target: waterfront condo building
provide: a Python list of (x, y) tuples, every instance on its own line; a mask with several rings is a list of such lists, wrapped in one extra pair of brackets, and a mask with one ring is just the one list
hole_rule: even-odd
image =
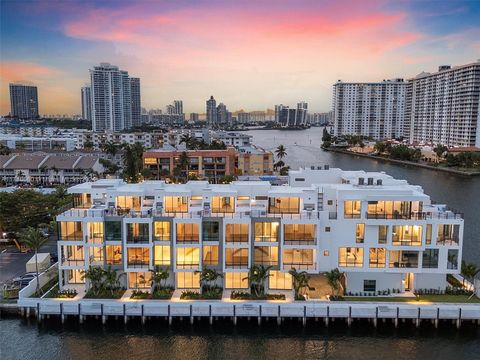
[(355, 83), (338, 81), (333, 87), (333, 117), (334, 129), (334, 136), (351, 135), (358, 135), (379, 140), (403, 137), (405, 106), (406, 83), (401, 79), (394, 79), (373, 83)]
[(90, 85), (87, 85), (81, 88), (81, 99), (82, 115), (82, 119), (90, 121), (92, 121), (92, 112), (91, 89)]
[(29, 85), (17, 84), (9, 84), (11, 112), (10, 115), (17, 118), (22, 119), (35, 119), (39, 118), (38, 96), (37, 87)]
[(458, 274), (462, 255), (463, 218), (441, 205), (433, 205), (420, 186), (409, 185), (405, 180), (397, 180), (383, 173), (367, 173), (363, 171), (344, 171), (326, 167), (289, 172), (289, 186), (275, 186), (263, 181), (239, 181), (224, 185), (209, 184), (205, 181), (192, 181), (185, 184), (167, 184), (162, 181), (147, 181), (136, 184), (127, 184), (120, 180), (104, 180), (76, 185), (67, 190), (74, 196), (74, 207), (58, 216), (59, 231), (58, 252), (59, 256), (60, 288), (83, 287), (82, 272), (90, 266), (110, 266), (127, 275), (120, 277), (127, 288), (150, 288), (150, 270), (157, 265), (168, 268), (170, 272), (169, 283), (179, 289), (199, 289), (199, 270), (212, 267), (224, 275), (220, 280), (224, 289), (248, 289), (247, 271), (255, 264), (270, 266), (267, 288), (271, 291), (292, 289), (291, 269), (309, 272), (314, 283), (325, 272), (337, 268), (345, 274), (344, 286), (347, 292), (374, 292), (394, 289), (403, 292), (418, 289), (445, 289), (446, 274)]
[(432, 73), (422, 73), (413, 78), (408, 80), (406, 99), (405, 134), (410, 143), (433, 144), (442, 144), (452, 147), (469, 147), (473, 146), (480, 147), (480, 61), (456, 67), (440, 66), (438, 72)]

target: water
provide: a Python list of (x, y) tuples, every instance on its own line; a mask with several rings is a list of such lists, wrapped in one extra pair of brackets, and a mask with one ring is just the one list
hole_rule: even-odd
[(284, 162), (294, 169), (306, 166), (328, 164), (332, 167), (336, 167), (347, 170), (384, 171), (395, 178), (406, 179), (409, 183), (422, 186), (426, 194), (430, 195), (433, 202), (445, 204), (464, 214), (465, 223), (463, 253), (463, 259), (480, 265), (480, 176), (474, 177), (465, 177), (437, 171), (413, 167), (407, 167), (386, 162), (344, 154), (323, 151), (320, 147), (323, 128), (313, 128), (301, 131), (263, 130), (252, 130), (247, 133), (253, 136), (253, 143), (259, 145), (268, 150), (274, 151), (278, 145), (283, 144), (286, 148), (287, 155)]
[[(89, 320), (81, 327), (73, 320), (63, 326), (55, 319), (39, 326), (33, 321), (14, 319), (1, 319), (0, 324), (0, 356), (1, 360), (20, 359), (43, 359), (47, 360), (66, 359), (150, 359), (154, 358), (175, 359), (384, 359), (480, 359), (480, 328), (464, 327), (458, 332), (452, 325), (443, 325), (437, 330), (425, 323), (419, 331), (410, 324), (403, 324), (397, 331), (391, 325), (380, 324), (379, 329), (375, 330), (365, 323), (354, 323), (351, 330), (339, 323), (329, 329), (312, 322), (304, 329), (296, 322), (284, 324), (279, 328), (272, 323), (263, 325), (259, 329), (255, 321), (248, 323), (241, 321), (235, 329), (230, 321), (216, 322), (212, 328), (204, 322), (193, 326), (176, 324), (171, 328), (162, 320), (153, 320), (142, 329), (137, 320), (125, 328), (121, 321), (110, 323), (104, 329), (99, 321)], [(324, 152), (320, 148), (322, 129), (314, 128), (304, 131), (250, 131), (255, 143), (273, 151), (280, 143), (287, 147), (286, 163), (293, 167), (328, 164), (333, 167), (353, 170), (384, 171), (397, 178), (407, 179), (409, 183), (421, 185), (434, 201), (447, 204), (465, 214), (464, 259), (480, 264), (480, 216), (480, 178), (468, 178), (417, 168), (410, 168), (348, 155)]]

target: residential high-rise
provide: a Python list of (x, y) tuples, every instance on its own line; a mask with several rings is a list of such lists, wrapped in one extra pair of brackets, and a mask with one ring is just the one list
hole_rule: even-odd
[(440, 66), (437, 73), (422, 73), (413, 78), (408, 80), (405, 122), (405, 134), (410, 143), (443, 144), (451, 147), (456, 146), (466, 147), (473, 146), (480, 147), (480, 61), (456, 67)]
[(306, 125), (308, 104), (305, 102), (301, 102), (297, 104), (297, 108), (291, 108), (282, 104), (278, 105), (275, 105), (275, 121), (283, 127), (301, 127)]
[(286, 107), (282, 104), (278, 104), (280, 105), (275, 105), (275, 121), (276, 123), (280, 123), (281, 111), (282, 113), (283, 108), (285, 108)]
[(181, 100), (174, 100), (173, 105), (175, 109), (175, 113), (179, 115), (182, 115), (183, 113), (183, 101)]
[(198, 122), (199, 120), (199, 114), (197, 113), (190, 113), (190, 121), (193, 122)]
[(92, 113), (91, 108), (92, 104), (91, 99), (91, 86), (87, 85), (81, 88), (81, 98), (82, 114), (82, 118), (85, 120), (92, 121)]
[(359, 135), (372, 138), (376, 140), (398, 138), (403, 136), (405, 105), (406, 83), (401, 79), (393, 79), (375, 83), (355, 83), (338, 81), (333, 87), (333, 110), (334, 132), (335, 136), (348, 135)]
[(212, 95), (209, 100), (206, 101), (206, 115), (207, 125), (211, 126), (216, 124), (217, 122), (217, 112), (216, 101)]
[(228, 121), (228, 113), (226, 105), (225, 105), (222, 103), (220, 103), (217, 107), (217, 113), (216, 120), (218, 124), (226, 124)]
[(131, 98), (131, 116), (132, 126), (140, 126), (142, 123), (142, 110), (141, 105), (140, 82), (140, 78), (130, 78)]
[(91, 84), (92, 110), (92, 127), (93, 131), (120, 131), (132, 127), (132, 95), (130, 79), (127, 71), (122, 71), (116, 66), (106, 63), (102, 63), (90, 70)]
[(39, 118), (38, 101), (38, 94), (36, 86), (20, 84), (15, 84), (11, 83), (13, 84), (9, 84), (10, 96), (11, 112), (11, 116), (21, 119), (35, 119)]
[(308, 105), (308, 103), (304, 102), (299, 102), (301, 103), (297, 103), (297, 114), (296, 125), (300, 125), (302, 126), (306, 125), (307, 121)]

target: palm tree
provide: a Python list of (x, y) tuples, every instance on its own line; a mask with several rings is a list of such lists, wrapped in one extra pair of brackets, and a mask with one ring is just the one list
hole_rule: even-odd
[(337, 268), (325, 273), (325, 275), (328, 283), (331, 288), (332, 292), (332, 296), (338, 297), (340, 293), (340, 292), (343, 288), (340, 282), (344, 274), (340, 272), (338, 268)]
[(102, 150), (113, 158), (118, 152), (119, 148), (119, 145), (113, 141), (108, 141), (102, 145)]
[(293, 285), (295, 293), (295, 298), (297, 298), (301, 295), (303, 296), (302, 290), (309, 287), (309, 283), (310, 277), (306, 271), (297, 272), (296, 268), (292, 268), (289, 272), (289, 273), (292, 277), (293, 281)]
[(105, 271), (101, 267), (97, 266), (90, 266), (88, 270), (82, 272), (82, 280), (88, 280), (90, 283), (90, 287), (92, 291), (93, 295), (97, 295), (100, 291), (102, 287), (102, 279), (103, 281)]
[(270, 276), (268, 271), (273, 267), (271, 266), (266, 267), (263, 265), (253, 265), (250, 269), (248, 277), (242, 280), (249, 279), (250, 286), (256, 297), (261, 297), (264, 295), (265, 283), (266, 279)]
[(43, 245), (47, 243), (48, 238), (44, 237), (41, 232), (37, 229), (32, 227), (28, 227), (21, 235), (21, 242), (29, 248), (35, 252), (36, 279), (36, 293), (38, 294), (40, 290), (38, 276), (39, 278), (38, 259), (38, 251)]
[(461, 266), (461, 274), (463, 277), (463, 287), (465, 287), (465, 279), (466, 279), (473, 284), (474, 284), (476, 275), (480, 272), (480, 268), (475, 265), (476, 264), (468, 263), (463, 260)]
[(202, 285), (203, 290), (203, 286), (210, 288), (215, 287), (215, 282), (216, 282), (218, 278), (222, 278), (223, 276), (222, 274), (217, 271), (218, 270), (205, 268), (201, 271), (197, 271), (195, 272), (196, 274), (200, 273), (200, 281)]
[(123, 155), (124, 173), (124, 177), (127, 182), (138, 182), (140, 177), (140, 173), (143, 167), (143, 155), (144, 149), (142, 144), (136, 143), (132, 145), (125, 143), (122, 146), (124, 151)]
[(179, 165), (182, 170), (185, 171), (185, 178), (187, 182), (189, 179), (189, 172), (190, 160), (186, 152), (184, 150), (180, 156), (178, 162), (179, 160)]
[(152, 271), (151, 269), (152, 277), (151, 275), (152, 281), (152, 291), (153, 293), (158, 289), (165, 287), (162, 283), (162, 282), (167, 280), (168, 279), (170, 275), (169, 271), (167, 267), (163, 268), (161, 266), (157, 265), (156, 265)]
[(110, 290), (112, 297), (114, 294), (116, 289), (117, 290), (120, 286), (119, 278), (117, 275), (117, 271), (111, 268), (110, 264), (105, 271), (104, 269), (103, 276), (103, 281), (102, 285), (106, 290)]
[(275, 151), (275, 153), (278, 159), (281, 160), (287, 155), (285, 146), (283, 145), (279, 145)]

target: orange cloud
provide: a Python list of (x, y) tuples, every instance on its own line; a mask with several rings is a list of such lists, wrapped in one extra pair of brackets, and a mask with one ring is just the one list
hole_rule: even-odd
[(51, 76), (58, 75), (60, 71), (56, 69), (33, 63), (29, 62), (5, 61), (0, 62), (0, 80), (5, 82), (24, 81), (31, 81), (40, 80), (43, 78)]

